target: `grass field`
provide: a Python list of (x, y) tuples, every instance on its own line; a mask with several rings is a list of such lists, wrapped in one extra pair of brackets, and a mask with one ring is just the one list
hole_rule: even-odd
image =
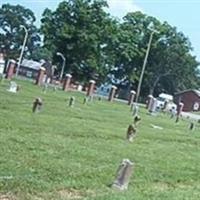
[[(168, 115), (150, 116), (144, 108), (140, 109), (141, 122), (138, 128), (138, 134), (133, 143), (129, 143), (125, 140), (127, 127), (132, 121), (130, 110), (128, 106), (122, 103), (111, 103), (105, 100), (101, 101), (95, 100), (87, 105), (83, 105), (83, 94), (78, 93), (48, 90), (46, 94), (41, 89), (30, 82), (18, 81), (22, 88), (17, 94), (6, 92), (9, 82), (0, 83), (0, 200), (56, 200), (73, 199), (96, 200), (200, 200), (200, 141), (199, 126), (193, 131), (188, 130), (189, 122), (183, 121), (176, 123)], [(116, 171), (123, 158), (127, 158), (135, 163), (134, 171), (127, 191), (118, 193), (107, 186), (115, 180)], [(32, 105), (34, 98), (40, 96), (44, 102), (43, 110), (36, 114), (32, 114)], [(68, 107), (68, 98), (73, 95), (76, 99), (74, 108)], [(153, 129), (150, 124), (161, 126), (164, 130)]]

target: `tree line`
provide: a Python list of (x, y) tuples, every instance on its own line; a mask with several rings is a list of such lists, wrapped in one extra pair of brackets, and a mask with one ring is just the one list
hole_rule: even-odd
[(23, 25), (28, 29), (29, 37), (26, 45), (24, 57), (36, 60), (44, 59), (51, 60), (54, 64), (58, 65), (58, 74), (61, 70), (60, 59), (55, 52), (60, 52), (65, 56), (66, 60), (65, 72), (72, 74), (75, 79), (82, 83), (92, 79), (96, 80), (97, 84), (106, 82), (110, 82), (116, 85), (120, 88), (132, 89), (136, 90), (149, 39), (152, 31), (156, 30), (153, 36), (150, 51), (142, 85), (141, 93), (143, 96), (150, 93), (156, 95), (162, 92), (173, 94), (178, 91), (190, 88), (194, 88), (198, 89), (199, 81), (199, 74), (198, 67), (199, 63), (192, 54), (192, 46), (188, 38), (181, 32), (166, 22), (161, 22), (156, 18), (140, 12), (127, 13), (121, 21), (111, 16), (105, 9), (108, 5), (106, 1), (102, 0), (67, 0), (60, 3), (57, 8), (53, 11), (47, 8), (43, 12), (41, 20), (41, 25), (38, 29), (34, 24), (36, 19), (32, 11), (20, 5), (3, 4), (0, 9), (0, 51), (4, 52), (7, 58), (11, 58), (18, 59), (24, 36), (24, 30), (19, 26)]

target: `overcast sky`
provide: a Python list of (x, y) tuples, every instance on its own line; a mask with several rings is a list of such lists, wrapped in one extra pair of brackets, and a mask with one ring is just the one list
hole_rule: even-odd
[[(200, 28), (199, 24), (200, 16), (200, 0), (107, 0), (109, 7), (109, 12), (114, 16), (121, 18), (128, 12), (136, 11), (139, 10), (149, 15), (151, 15), (157, 18), (161, 21), (167, 21), (170, 25), (178, 27), (178, 31), (183, 32), (190, 40), (194, 49), (193, 54), (197, 56), (197, 57), (200, 62)], [(38, 26), (43, 10), (47, 7), (51, 9), (55, 10), (59, 2), (63, 0), (1, 0), (0, 5), (6, 3), (15, 4), (19, 4), (31, 9), (35, 14), (38, 20), (37, 24)]]

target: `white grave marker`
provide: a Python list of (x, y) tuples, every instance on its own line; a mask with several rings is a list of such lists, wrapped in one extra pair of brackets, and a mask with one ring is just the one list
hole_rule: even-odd
[(10, 82), (10, 87), (7, 91), (14, 93), (16, 93), (18, 89), (18, 88), (17, 84), (13, 81)]

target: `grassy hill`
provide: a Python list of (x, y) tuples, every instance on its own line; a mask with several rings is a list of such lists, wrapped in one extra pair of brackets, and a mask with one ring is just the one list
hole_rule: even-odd
[[(42, 89), (29, 82), (17, 81), (22, 88), (17, 95), (6, 91), (9, 85), (6, 81), (0, 84), (0, 200), (47, 200), (51, 199), (62, 200), (67, 199), (102, 200), (200, 200), (200, 143), (199, 126), (193, 132), (188, 129), (189, 123), (185, 121), (176, 122), (167, 115), (149, 116), (144, 108), (140, 109), (141, 122), (138, 128), (138, 135), (133, 143), (128, 143), (125, 138), (128, 125), (132, 122), (130, 108), (122, 103), (111, 103), (105, 100), (101, 101), (95, 100), (87, 105), (83, 104), (84, 95), (79, 93), (48, 90), (45, 94)], [(123, 192), (116, 192), (107, 186), (115, 180), (116, 171), (123, 158), (127, 158), (135, 163), (134, 172), (127, 191)], [(40, 113), (32, 114), (32, 103), (36, 97), (41, 97), (45, 103), (43, 109)], [(68, 106), (69, 96), (75, 96), (76, 102), (73, 108)], [(163, 130), (151, 128), (151, 124), (162, 126)]]

